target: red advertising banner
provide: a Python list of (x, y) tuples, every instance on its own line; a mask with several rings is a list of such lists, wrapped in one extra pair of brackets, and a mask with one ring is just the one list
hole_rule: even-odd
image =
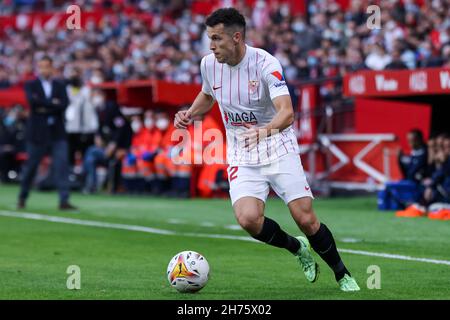
[[(240, 1), (236, 0), (193, 0), (191, 8), (192, 12), (197, 14), (204, 15), (208, 15), (214, 10), (224, 7), (234, 7), (239, 4)], [(306, 1), (292, 0), (265, 0), (264, 3), (267, 7), (277, 7), (284, 3), (288, 4), (290, 12), (293, 16), (300, 14), (305, 14), (306, 10)], [(256, 0), (245, 0), (244, 3), (248, 6), (253, 9), (258, 1)], [(349, 0), (337, 0), (345, 9), (348, 5)]]
[(298, 120), (298, 133), (302, 144), (306, 144), (313, 143), (316, 138), (316, 118), (314, 114), (315, 109), (317, 102), (317, 86), (313, 85), (306, 85), (301, 88), (301, 91), (299, 103), (300, 118)]
[[(50, 30), (57, 28), (65, 27), (66, 22), (70, 15), (65, 12), (57, 12), (55, 13), (37, 13), (21, 14), (14, 16), (0, 16), (0, 28), (3, 30), (10, 28), (21, 30), (35, 30), (39, 29)], [(85, 12), (81, 11), (80, 18), (81, 28), (85, 28), (88, 22), (93, 22), (97, 25), (106, 12), (102, 11), (96, 12)]]
[(407, 70), (391, 71), (362, 71), (351, 74), (344, 77), (344, 95), (358, 97), (378, 97), (401, 96), (427, 95), (444, 94), (450, 94), (450, 68), (428, 68), (424, 69)]
[(0, 108), (5, 107), (10, 107), (15, 105), (16, 104), (20, 104), (26, 106), (28, 103), (26, 99), (25, 90), (21, 87), (10, 87), (12, 88), (4, 89), (0, 90)]
[[(0, 16), (0, 36), (6, 30), (10, 28), (20, 30), (31, 30), (38, 32), (41, 30), (54, 30), (58, 28), (66, 28), (67, 24), (68, 18), (74, 15), (72, 10), (70, 14), (63, 11), (57, 12), (38, 12), (21, 14), (9, 16)], [(82, 30), (89, 24), (93, 23), (95, 25), (101, 24), (106, 15), (113, 24), (119, 23), (118, 22), (119, 15), (111, 10), (83, 11), (81, 7), (80, 16), (80, 26)], [(138, 13), (128, 9), (122, 13), (134, 19), (136, 19), (143, 21), (148, 24), (152, 22), (152, 15), (149, 13)]]
[(396, 140), (404, 150), (409, 152), (409, 146), (407, 140), (407, 133), (412, 129), (420, 129), (424, 135), (425, 139), (429, 138), (432, 112), (432, 108), (430, 104), (407, 101), (396, 101), (385, 99), (377, 99), (355, 98), (355, 133), (362, 134), (395, 134)]

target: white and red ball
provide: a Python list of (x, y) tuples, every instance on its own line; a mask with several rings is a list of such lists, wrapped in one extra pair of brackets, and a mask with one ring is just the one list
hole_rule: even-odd
[(195, 292), (200, 290), (207, 284), (209, 277), (209, 265), (205, 257), (194, 251), (184, 251), (177, 254), (171, 259), (167, 268), (167, 275), (170, 285), (180, 292)]

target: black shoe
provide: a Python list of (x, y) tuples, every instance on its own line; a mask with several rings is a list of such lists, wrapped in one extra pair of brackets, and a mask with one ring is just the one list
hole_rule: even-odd
[(66, 203), (62, 203), (59, 205), (59, 209), (61, 210), (74, 211), (78, 210), (78, 207), (76, 207), (71, 204), (67, 202)]
[(17, 204), (17, 208), (18, 210), (25, 209), (26, 205), (26, 203), (24, 199), (19, 199)]

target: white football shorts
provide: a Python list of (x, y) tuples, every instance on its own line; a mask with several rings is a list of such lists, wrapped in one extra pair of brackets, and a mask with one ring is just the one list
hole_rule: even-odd
[(287, 204), (291, 201), (299, 198), (306, 197), (314, 198), (304, 172), (299, 155), (295, 153), (289, 153), (281, 157), (275, 162), (267, 165), (259, 166), (228, 166), (228, 178), (230, 186), (229, 192), (233, 206), (238, 199), (248, 196), (258, 198), (265, 202), (269, 193), (271, 187), (280, 198)]

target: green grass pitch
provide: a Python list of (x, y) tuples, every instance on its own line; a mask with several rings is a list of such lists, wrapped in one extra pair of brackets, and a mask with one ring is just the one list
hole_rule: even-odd
[[(287, 251), (250, 241), (183, 235), (183, 233), (217, 235), (248, 236), (245, 232), (237, 228), (229, 200), (185, 200), (130, 196), (114, 196), (104, 195), (88, 196), (74, 194), (71, 201), (81, 208), (79, 213), (62, 213), (57, 211), (57, 193), (32, 192), (26, 212), (85, 220), (148, 227), (173, 231), (171, 235), (154, 234), (136, 231), (42, 221), (5, 216), (4, 212), (14, 212), (18, 188), (14, 186), (0, 186), (0, 299), (226, 299), (450, 299), (450, 221), (433, 221), (425, 218), (409, 219), (395, 218), (392, 212), (377, 212), (375, 197), (327, 199), (315, 199), (314, 206), (320, 219), (327, 224), (334, 234), (339, 248), (346, 250), (356, 250), (432, 259), (443, 261), (439, 264), (341, 252), (341, 256), (361, 287), (359, 293), (344, 293), (339, 291), (332, 273), (323, 261), (315, 254), (320, 264), (321, 272), (318, 282), (311, 284), (307, 282), (296, 261)], [(195, 250), (206, 256), (211, 268), (211, 276), (206, 288), (195, 294), (180, 294), (170, 287), (165, 274), (167, 265), (172, 256), (183, 250)], [(266, 214), (277, 220), (284, 229), (295, 235), (299, 233), (284, 204), (278, 198), (267, 201)], [(66, 270), (69, 265), (78, 265), (81, 270), (81, 290), (68, 290), (66, 286), (67, 277)], [(381, 289), (367, 289), (367, 267), (377, 265), (381, 271)]]

